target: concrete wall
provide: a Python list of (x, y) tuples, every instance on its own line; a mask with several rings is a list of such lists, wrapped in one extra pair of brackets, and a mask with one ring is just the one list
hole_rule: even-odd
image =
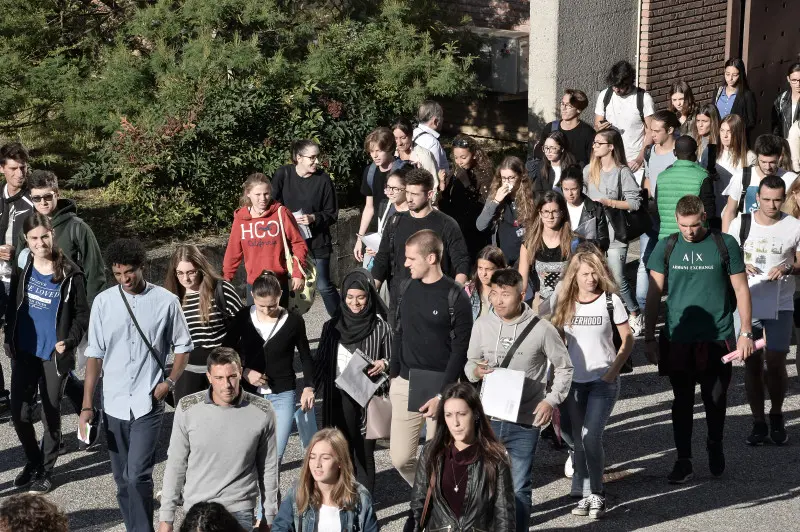
[(643, 0), (641, 14), (641, 43), (638, 69), (639, 84), (650, 92), (658, 108), (665, 108), (668, 102), (670, 82), (682, 79), (689, 84), (698, 103), (705, 103), (713, 100), (714, 92), (721, 82), (725, 55), (728, 0)]
[[(535, 137), (543, 125), (556, 117), (559, 98), (565, 88), (582, 89), (591, 99), (604, 85), (604, 77), (611, 65), (623, 58), (636, 65), (638, 18), (638, 0), (538, 0), (531, 4), (531, 53), (529, 65), (529, 127)], [(582, 117), (588, 122), (592, 123), (594, 100)]]

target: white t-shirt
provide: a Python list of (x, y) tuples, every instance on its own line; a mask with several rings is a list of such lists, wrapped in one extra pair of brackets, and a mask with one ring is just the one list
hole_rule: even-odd
[(579, 226), (582, 213), (585, 207), (585, 201), (582, 201), (580, 205), (576, 207), (571, 205), (572, 204), (567, 203), (567, 209), (569, 214), (570, 220), (570, 224), (573, 231)]
[[(715, 191), (721, 189), (721, 196), (729, 196), (730, 188), (730, 183), (737, 179), (739, 183), (739, 187), (741, 187), (742, 171), (743, 167), (734, 164), (730, 151), (723, 151), (722, 155), (717, 161), (716, 166), (718, 179), (715, 183)], [(749, 150), (746, 156), (746, 165), (751, 166), (755, 165), (757, 161), (755, 153)], [(727, 197), (724, 201), (727, 202)]]
[[(800, 245), (800, 220), (783, 213), (783, 218), (778, 222), (770, 226), (765, 226), (757, 223), (754, 215), (751, 219), (750, 230), (743, 247), (745, 263), (753, 265), (766, 273), (773, 267), (783, 262), (793, 264), (795, 259), (795, 255)], [(778, 300), (778, 310), (794, 311), (795, 275), (789, 275), (781, 278), (780, 285)], [(739, 242), (741, 218), (737, 217), (730, 225), (728, 233)]]
[(562, 170), (561, 166), (559, 165), (557, 166), (553, 165), (551, 166), (554, 172), (554, 178), (553, 189), (557, 188), (560, 183), (560, 181)]
[[(642, 121), (637, 105), (637, 92), (634, 88), (628, 95), (622, 97), (614, 93), (605, 110), (605, 117), (621, 134), (626, 153), (626, 157), (629, 162), (638, 158), (644, 145), (645, 125)], [(645, 92), (643, 102), (643, 117), (648, 117), (654, 114), (654, 104), (651, 95)], [(603, 102), (606, 92), (613, 89), (607, 88), (598, 94), (595, 110), (596, 115), (603, 116)]]
[[(752, 212), (758, 209), (758, 204), (756, 199), (756, 195), (760, 182), (763, 178), (757, 166), (753, 166), (751, 173), (751, 179), (745, 197), (745, 204), (743, 212)], [(731, 197), (738, 201), (741, 197), (742, 189), (742, 173), (739, 171), (738, 178), (734, 175), (723, 194)], [(798, 175), (779, 168), (776, 175), (782, 178), (788, 191)]]
[(617, 351), (613, 344), (613, 326), (627, 322), (628, 318), (628, 313), (622, 301), (616, 294), (612, 294), (614, 324), (610, 322), (606, 301), (605, 292), (596, 298), (593, 302), (585, 304), (576, 303), (576, 309), (572, 324), (564, 329), (566, 335), (568, 352), (574, 367), (573, 381), (578, 383), (591, 382), (601, 378), (611, 365), (616, 357)]
[(317, 525), (317, 532), (341, 532), (341, 526), (340, 511), (338, 507), (323, 505), (321, 505), (319, 513), (319, 519)]

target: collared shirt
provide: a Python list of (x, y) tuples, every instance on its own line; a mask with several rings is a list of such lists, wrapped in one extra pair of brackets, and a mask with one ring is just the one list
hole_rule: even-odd
[(721, 91), (717, 101), (716, 106), (722, 119), (730, 114), (738, 91), (732, 95), (728, 96), (724, 87)]
[[(90, 318), (86, 357), (103, 359), (103, 394), (104, 408), (108, 415), (123, 420), (136, 419), (149, 413), (153, 406), (152, 391), (164, 378), (161, 369), (142, 339), (124, 305), (117, 285), (98, 294), (93, 303)], [(165, 366), (170, 351), (177, 353), (189, 353), (193, 348), (191, 337), (177, 296), (161, 287), (147, 283), (144, 291), (136, 295), (122, 291), (139, 325)]]
[(412, 138), (414, 143), (428, 150), (432, 154), (437, 166), (437, 171), (442, 169), (449, 171), (450, 167), (447, 155), (438, 139), (440, 135), (438, 132), (423, 124), (419, 124), (413, 131)]

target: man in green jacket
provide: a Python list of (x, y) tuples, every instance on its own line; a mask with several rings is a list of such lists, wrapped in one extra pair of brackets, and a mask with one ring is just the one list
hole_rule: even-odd
[(660, 221), (659, 240), (679, 231), (674, 213), (679, 200), (686, 195), (695, 195), (701, 198), (706, 212), (715, 213), (715, 198), (713, 183), (705, 169), (697, 163), (697, 143), (691, 136), (680, 136), (675, 143), (674, 153), (677, 159), (673, 164), (660, 173), (656, 193), (656, 201)]
[[(77, 214), (76, 203), (72, 200), (60, 198), (57, 177), (53, 172), (42, 170), (34, 170), (27, 179), (31, 199), (37, 212), (50, 218), (54, 232), (56, 245), (74, 262), (83, 270), (86, 281), (87, 300), (90, 307), (96, 295), (106, 288), (105, 264), (100, 247), (92, 230)], [(72, 372), (67, 379), (64, 392), (75, 408), (76, 413), (80, 413), (83, 399), (83, 382)], [(28, 249), (23, 232), (18, 235), (16, 247), (18, 263), (27, 261)], [(85, 348), (85, 342), (79, 348), (79, 360)], [(78, 447), (86, 448), (81, 442)], [(95, 430), (92, 435), (97, 435)]]

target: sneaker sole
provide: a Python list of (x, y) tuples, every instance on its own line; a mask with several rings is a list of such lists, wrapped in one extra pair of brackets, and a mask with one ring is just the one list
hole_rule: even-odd
[(764, 441), (756, 442), (751, 442), (751, 441), (746, 439), (746, 444), (753, 447), (762, 446), (766, 443), (766, 438)]
[(672, 480), (668, 479), (668, 483), (671, 484), (675, 485), (684, 484), (690, 480), (695, 476), (692, 472), (682, 479), (674, 480)]
[(772, 439), (773, 444), (780, 446), (786, 445), (789, 441), (788, 435), (783, 441), (779, 442), (773, 439), (773, 441)]
[(589, 512), (589, 517), (593, 519), (598, 519), (602, 518), (605, 514), (605, 513), (604, 509), (603, 511)]
[(585, 511), (573, 509), (572, 512), (571, 510), (572, 515), (584, 517), (589, 516), (589, 510)]

